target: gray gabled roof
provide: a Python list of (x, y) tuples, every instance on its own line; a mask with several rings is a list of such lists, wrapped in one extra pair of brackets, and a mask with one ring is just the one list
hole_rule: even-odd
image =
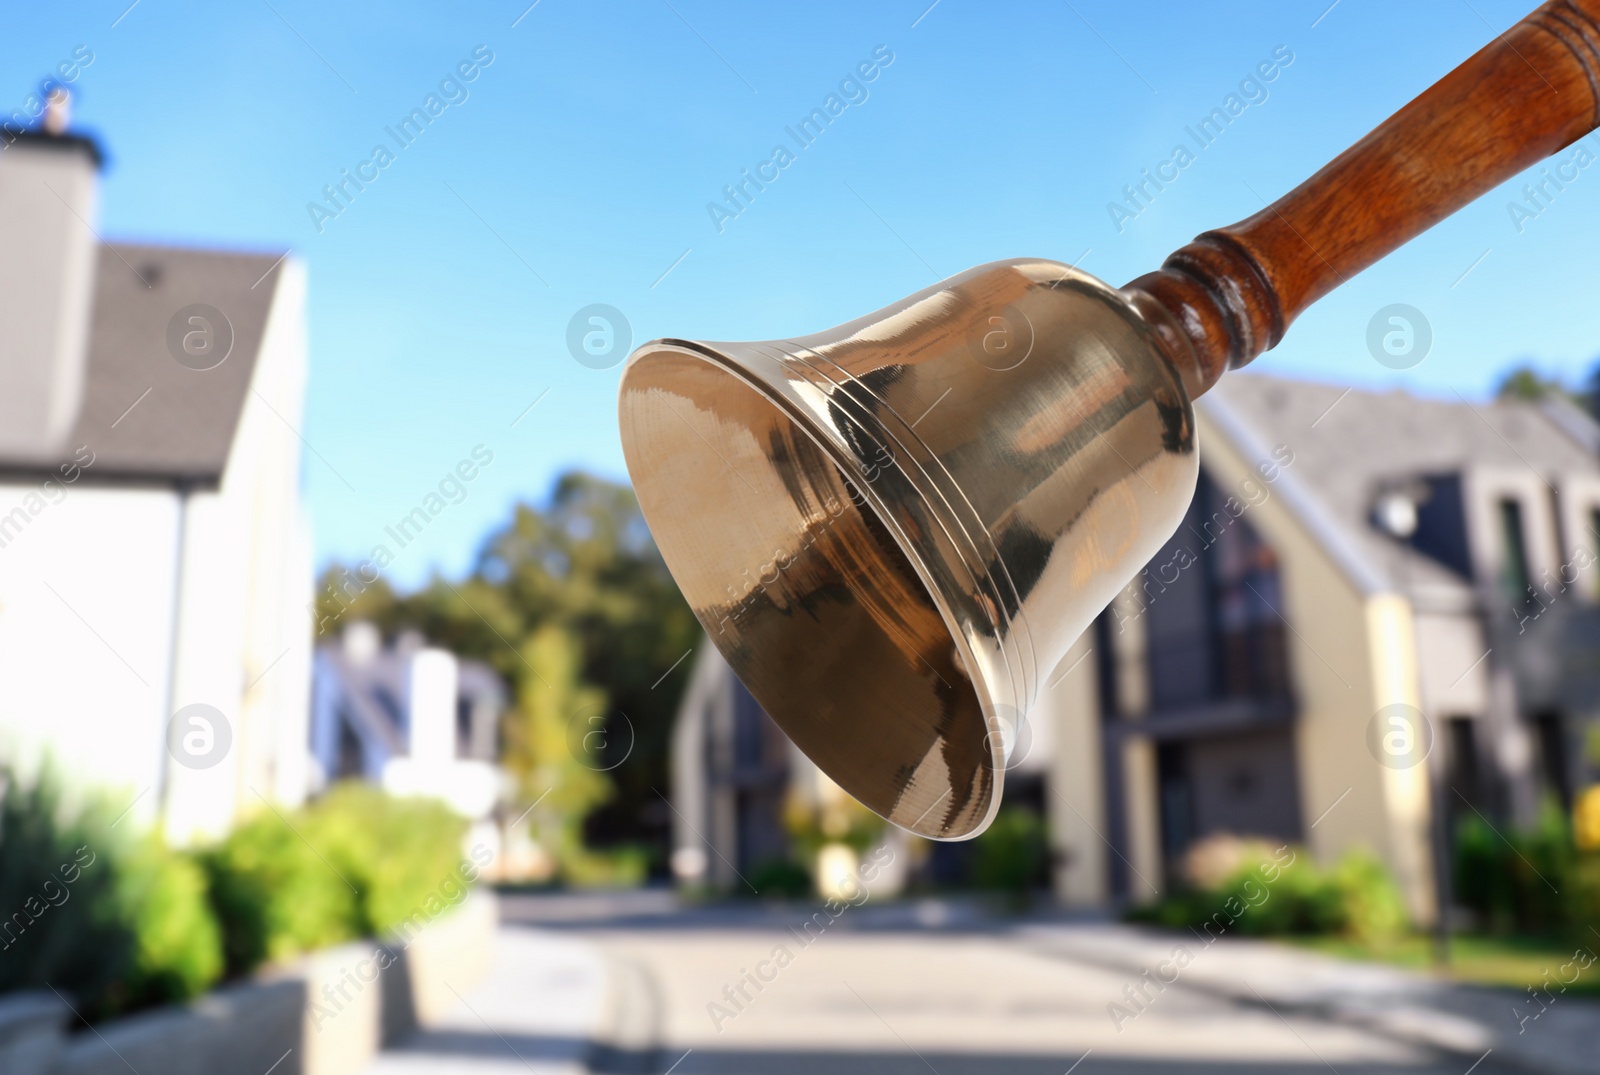
[[(124, 481), (215, 486), (224, 470), (247, 395), (279, 275), (278, 254), (253, 254), (119, 244), (99, 246), (88, 360), (82, 406), (63, 458), (84, 444), (94, 452), (94, 465), (82, 473), (87, 482)], [(177, 362), (168, 345), (168, 325), (183, 308), (201, 303), (223, 312), (233, 331), (233, 345), (226, 359), (213, 369), (197, 371)], [(55, 469), (48, 461), (0, 458), (0, 470), (12, 473), (45, 473)]]
[(1600, 474), (1600, 459), (1594, 453), (1600, 434), (1593, 420), (1568, 403), (1472, 402), (1462, 397), (1428, 398), (1397, 390), (1382, 392), (1242, 372), (1229, 375), (1196, 404), (1230, 440), (1253, 434), (1259, 447), (1289, 446), (1295, 459), (1284, 474), (1290, 505), (1308, 526), (1364, 588), (1404, 586), (1409, 590), (1466, 596), (1472, 585), (1445, 566), (1384, 536), (1370, 522), (1374, 496), (1382, 484), (1485, 467), (1530, 472), (1549, 482), (1564, 474)]

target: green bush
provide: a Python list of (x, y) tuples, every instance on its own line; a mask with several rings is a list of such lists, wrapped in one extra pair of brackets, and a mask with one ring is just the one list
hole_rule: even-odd
[(172, 851), (151, 836), (127, 857), (120, 876), (119, 897), (126, 917), (132, 924), (135, 942), (123, 1006), (136, 1007), (185, 1001), (202, 993), (220, 978), (224, 968), (220, 929), (208, 900), (206, 873), (192, 857)]
[(52, 777), (24, 785), (0, 769), (0, 983), (0, 991), (58, 988), (88, 1020), (198, 996), (226, 973), (243, 975), (263, 963), (365, 935), (389, 933), (409, 919), (415, 929), (462, 900), (477, 871), (459, 857), (465, 823), (436, 801), (392, 798), (369, 786), (343, 786), (309, 808), (287, 814), (265, 813), (236, 829), (218, 845), (195, 856), (167, 849), (154, 835), (141, 839), (113, 831), (103, 805), (67, 812)]
[(44, 988), (51, 982), (75, 996), (78, 1006), (96, 1009), (132, 966), (134, 946), (132, 931), (120, 917), (115, 876), (108, 851), (107, 828), (93, 810), (69, 817), (63, 810), (55, 783), (47, 774), (30, 786), (22, 786), (9, 772), (0, 775), (0, 917), (0, 992)]
[[(1239, 871), (1218, 890), (1207, 894), (1214, 905), (1217, 897), (1236, 896), (1249, 908), (1237, 917), (1236, 931), (1246, 935), (1268, 936), (1341, 932), (1343, 923), (1341, 901), (1342, 895), (1323, 871), (1319, 870), (1301, 848), (1291, 863), (1282, 867), (1274, 880), (1272, 870), (1256, 865)], [(1259, 900), (1259, 905), (1251, 905), (1251, 900)]]
[(1008, 807), (1000, 810), (988, 829), (973, 841), (972, 877), (978, 888), (1023, 896), (1048, 883), (1049, 847), (1044, 821), (1034, 811), (1016, 807)]
[(1355, 851), (1348, 854), (1335, 866), (1330, 878), (1333, 888), (1338, 892), (1340, 913), (1338, 931), (1354, 939), (1366, 942), (1381, 942), (1398, 937), (1407, 929), (1408, 917), (1402, 893), (1386, 867), (1371, 852)]
[(414, 928), (461, 900), (477, 871), (463, 871), (460, 847), (466, 823), (436, 800), (393, 798), (370, 785), (344, 783), (307, 808), (284, 815), (266, 813), (235, 830), (221, 845), (204, 855), (214, 905), (221, 921), (229, 971), (239, 974), (261, 963), (362, 936), (387, 934), (409, 920)]
[(435, 799), (393, 797), (370, 785), (352, 782), (339, 785), (312, 808), (308, 838), (357, 890), (360, 934), (380, 935), (393, 930), (420, 910), (436, 915), (440, 906), (461, 900), (469, 881), (458, 874), (466, 822)]
[(235, 829), (222, 843), (200, 857), (208, 876), (212, 904), (220, 921), (228, 971), (233, 975), (245, 973), (263, 962), (283, 959), (299, 952), (336, 943), (361, 935), (363, 920), (357, 892), (345, 883), (303, 834), (310, 827), (302, 811), (285, 818), (266, 813)]
[(1330, 934), (1371, 941), (1396, 937), (1407, 927), (1404, 903), (1397, 885), (1381, 862), (1365, 851), (1348, 852), (1332, 869), (1320, 869), (1303, 850), (1268, 852), (1264, 844), (1239, 843), (1240, 862), (1229, 874), (1217, 873), (1204, 885), (1183, 882), (1173, 887), (1159, 902), (1130, 911), (1130, 918), (1172, 928), (1206, 930), (1214, 937), (1229, 931), (1250, 936), (1270, 936)]
[(1600, 854), (1592, 851), (1577, 855), (1566, 881), (1567, 885), (1565, 906), (1566, 932), (1581, 937), (1586, 946), (1590, 945), (1594, 936), (1588, 928), (1600, 923)]
[(223, 967), (217, 928), (206, 900), (203, 875), (192, 859), (164, 849), (154, 840), (129, 844), (110, 829), (107, 809), (97, 803), (71, 813), (64, 809), (54, 780), (48, 773), (27, 786), (0, 772), (0, 912), (7, 916), (0, 930), (0, 991), (55, 988), (70, 996), (79, 1013), (92, 1020), (159, 1003), (187, 1000), (216, 982)]
[(1477, 815), (1465, 819), (1457, 826), (1454, 874), (1455, 900), (1475, 912), (1486, 930), (1499, 934), (1518, 933), (1553, 937), (1568, 935), (1585, 942), (1592, 939), (1587, 927), (1600, 919), (1600, 853), (1578, 851), (1568, 817), (1552, 802), (1546, 802), (1534, 827), (1523, 830), (1496, 829)]
[(740, 895), (758, 895), (765, 898), (777, 897), (799, 899), (812, 895), (815, 891), (811, 873), (802, 865), (789, 858), (771, 858), (758, 863), (751, 869), (749, 876), (750, 887), (754, 889), (755, 893), (742, 885), (733, 891)]

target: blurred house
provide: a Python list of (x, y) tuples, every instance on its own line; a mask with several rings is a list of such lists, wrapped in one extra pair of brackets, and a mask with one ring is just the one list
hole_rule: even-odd
[[(1170, 884), (1195, 841), (1222, 832), (1306, 844), (1321, 861), (1364, 846), (1391, 866), (1419, 920), (1433, 914), (1433, 809), (1441, 803), (1447, 822), (1477, 811), (1499, 823), (1529, 823), (1544, 798), (1564, 804), (1600, 774), (1600, 426), (1568, 402), (1471, 404), (1237, 373), (1197, 402), (1201, 475), (1194, 502), (1177, 533), (1046, 680), (1006, 783), (1006, 802), (1036, 809), (1050, 821), (1056, 894), (1066, 903), (1090, 905), (1151, 898)], [(719, 884), (782, 847), (777, 819), (787, 787), (804, 784), (807, 765), (708, 645), (684, 700), (674, 741), (675, 860)]]
[(500, 800), (503, 781), (500, 768), (499, 720), (507, 702), (506, 688), (496, 673), (483, 663), (461, 660), (446, 650), (427, 646), (419, 635), (407, 633), (386, 649), (376, 627), (364, 621), (350, 624), (339, 639), (316, 649), (310, 741), (314, 768), (313, 782), (319, 787), (338, 779), (357, 778), (377, 783), (399, 795), (430, 795), (447, 801), (459, 814), (479, 822), (488, 818)]
[[(698, 651), (673, 730), (671, 761), (673, 821), (671, 862), (674, 875), (684, 885), (727, 891), (740, 887), (763, 866), (794, 856), (784, 811), (793, 802), (817, 814), (846, 794), (800, 752), (736, 677), (716, 648), (706, 641)], [(1025, 805), (1043, 815), (1046, 779), (1052, 760), (1051, 725), (1028, 722), (1006, 776), (1006, 803)], [(920, 866), (927, 881), (959, 883), (968, 844), (937, 844)], [(888, 837), (897, 853), (897, 867), (883, 872), (879, 891), (897, 889), (909, 864), (902, 853), (906, 840), (892, 829)]]
[[(82, 136), (6, 129), (0, 157), (0, 203), (9, 226), (0, 257), (0, 380), (0, 680), (0, 760), (29, 771), (50, 756), (75, 786), (99, 788), (132, 804), (128, 817), (148, 822), (164, 809), (171, 837), (180, 841), (225, 831), (239, 810), (299, 802), (305, 793), (310, 654), (307, 608), (312, 596), (311, 544), (299, 493), (301, 412), (306, 366), (304, 269), (282, 256), (100, 242), (94, 230), (100, 150)], [(222, 720), (207, 719), (181, 759), (167, 748), (170, 718), (193, 703), (213, 707)]]
[(784, 826), (784, 809), (791, 786), (812, 768), (731, 671), (715, 647), (706, 642), (698, 650), (673, 731), (671, 759), (673, 820), (671, 869), (681, 883), (727, 890), (739, 884), (738, 875), (752, 872), (765, 863), (789, 856), (789, 838)]
[(1575, 789), (1596, 779), (1600, 572), (1595, 567), (1600, 510), (1600, 427), (1568, 402), (1476, 404), (1356, 390), (1247, 374), (1230, 377), (1197, 402), (1202, 474), (1195, 500), (1179, 532), (1101, 618), (1089, 642), (1094, 658), (1065, 684), (1063, 737), (1076, 810), (1056, 809), (1054, 829), (1069, 853), (1059, 885), (1074, 900), (1141, 899), (1169, 883), (1190, 844), (1224, 831), (1305, 843), (1323, 861), (1359, 845), (1377, 852), (1397, 875), (1418, 918), (1429, 919), (1434, 905), (1431, 821), (1436, 803), (1450, 819), (1476, 811), (1501, 822), (1527, 824), (1545, 795), (1567, 805)]

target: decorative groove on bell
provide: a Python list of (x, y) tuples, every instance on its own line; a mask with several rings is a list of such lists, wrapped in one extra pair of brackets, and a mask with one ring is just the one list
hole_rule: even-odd
[(1060, 263), (1022, 259), (975, 268), (870, 316), (829, 331), (790, 341), (720, 344), (667, 340), (646, 344), (629, 359), (619, 403), (624, 448), (641, 504), (664, 557), (710, 637), (767, 712), (829, 776), (881, 816), (931, 839), (963, 839), (983, 830), (995, 812), (1015, 734), (1048, 673), (1116, 591), (1159, 547), (1183, 515), (1197, 475), (1191, 404), (1180, 379), (1155, 348), (1153, 330), (1124, 295)]
[[(1035, 656), (1025, 622), (1020, 615), (1020, 598), (989, 531), (936, 454), (915, 432), (914, 425), (897, 413), (889, 403), (839, 367), (833, 366), (839, 377), (835, 384), (847, 398), (863, 391), (870, 402), (851, 416), (858, 427), (875, 425), (868, 434), (868, 443), (885, 445), (915, 491), (926, 513), (955, 555), (955, 560), (966, 573), (952, 596), (957, 617), (979, 619), (984, 637), (999, 638), (1005, 643), (1001, 655), (1011, 678), (1010, 705), (1025, 709), (1022, 700), (1034, 698), (1033, 685), (1037, 676)], [(813, 368), (828, 360), (807, 350)], [(879, 510), (894, 513), (896, 504), (889, 501)]]

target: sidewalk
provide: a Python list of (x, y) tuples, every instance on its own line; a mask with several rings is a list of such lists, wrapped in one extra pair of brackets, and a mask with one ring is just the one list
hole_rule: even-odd
[[(1263, 941), (1222, 937), (1207, 947), (1202, 939), (1112, 924), (1075, 926), (1029, 926), (1018, 931), (1038, 951), (1128, 974), (1132, 979), (1165, 963), (1172, 975), (1174, 949), (1182, 945), (1194, 956), (1173, 985), (1204, 992), (1243, 1004), (1268, 1007), (1281, 1014), (1300, 1014), (1361, 1027), (1394, 1039), (1444, 1049), (1476, 1060), (1492, 1051), (1497, 1059), (1555, 1075), (1590, 1075), (1600, 1068), (1600, 1002), (1556, 995), (1544, 1009), (1526, 993), (1445, 982), (1395, 967), (1344, 961)], [(1519, 1025), (1519, 1016), (1539, 1016)]]
[(363, 1075), (526, 1075), (530, 1069), (542, 1075), (586, 1075), (593, 1041), (605, 1038), (616, 1002), (608, 982), (616, 979), (597, 948), (584, 940), (502, 925), (496, 936), (494, 965), (485, 981), (461, 995), (461, 1004), (435, 1027), (420, 1031), (377, 1058)]

